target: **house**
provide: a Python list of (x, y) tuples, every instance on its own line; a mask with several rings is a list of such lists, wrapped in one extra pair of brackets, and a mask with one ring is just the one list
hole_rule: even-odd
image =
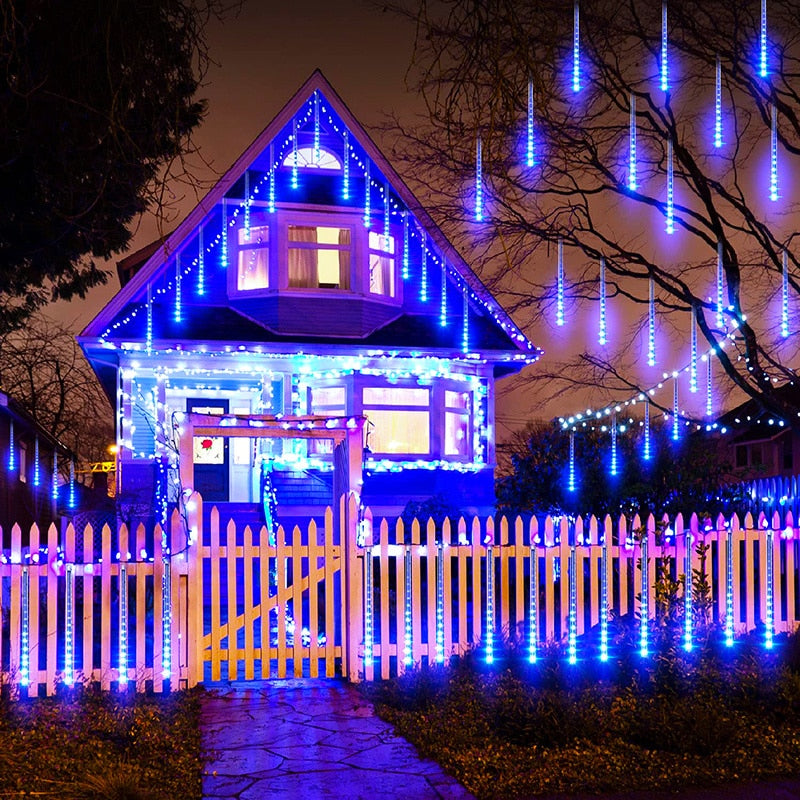
[[(46, 431), (7, 393), (0, 391), (0, 449), (3, 455), (3, 467), (0, 471), (0, 548), (10, 546), (11, 527), (18, 523), (26, 539), (33, 522), (43, 529), (58, 520), (59, 510), (65, 511), (76, 505), (75, 496), (74, 469), (70, 452)], [(73, 481), (67, 480), (71, 473)]]
[(118, 486), (122, 500), (155, 502), (160, 510), (196, 490), (210, 503), (245, 514), (263, 502), (266, 474), (283, 516), (314, 514), (346, 490), (355, 492), (379, 514), (397, 514), (407, 502), (445, 494), (465, 510), (485, 512), (494, 505), (495, 429), (495, 381), (535, 361), (540, 355), (455, 250), (320, 72), (314, 73), (197, 206), (169, 236), (121, 262), (121, 290), (81, 333), (79, 342), (117, 408)]

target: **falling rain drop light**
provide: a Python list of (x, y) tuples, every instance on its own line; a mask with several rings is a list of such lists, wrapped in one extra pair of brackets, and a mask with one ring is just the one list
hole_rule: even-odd
[(40, 487), (41, 483), (40, 447), (39, 439), (37, 435), (34, 442), (34, 458), (33, 481), (33, 487)]
[(733, 590), (733, 554), (732, 549), (734, 544), (733, 537), (733, 532), (729, 527), (727, 530), (727, 541), (725, 567), (726, 578), (725, 591), (725, 636), (726, 646), (730, 647), (733, 645), (734, 633), (734, 613)]
[(169, 558), (165, 556), (163, 560), (162, 590), (162, 611), (163, 615), (162, 626), (163, 641), (162, 646), (162, 676), (165, 680), (170, 678), (172, 669), (172, 606), (170, 564)]
[[(249, 241), (251, 229), (251, 202), (249, 176), (249, 170), (245, 170), (244, 177), (244, 192), (245, 196), (244, 201), (244, 232), (246, 240)], [(227, 257), (225, 262), (227, 265)]]
[(563, 240), (559, 238), (557, 248), (557, 297), (556, 320), (557, 326), (564, 326), (564, 275), (563, 252)]
[(411, 546), (407, 545), (405, 549), (404, 560), (405, 595), (404, 600), (404, 642), (403, 661), (405, 666), (409, 667), (413, 665), (413, 618), (412, 595), (412, 559)]
[(59, 482), (58, 477), (58, 460), (57, 453), (54, 449), (53, 454), (53, 469), (51, 479), (51, 496), (53, 500), (57, 501), (58, 499)]
[(529, 79), (528, 86), (528, 103), (527, 126), (526, 159), (526, 164), (529, 169), (535, 165), (534, 125), (534, 92), (533, 81)]
[(707, 354), (706, 363), (706, 408), (705, 412), (707, 417), (713, 417), (713, 411), (712, 384), (713, 379), (712, 358), (713, 350)]
[(538, 640), (539, 636), (538, 627), (538, 600), (539, 590), (538, 557), (535, 543), (532, 538), (530, 545), (529, 566), (530, 577), (529, 582), (529, 595), (528, 599), (529, 611), (529, 636), (528, 657), (529, 663), (535, 663), (537, 659)]
[(572, 88), (575, 93), (579, 92), (581, 88), (580, 61), (580, 12), (578, 0), (575, 0), (574, 7), (573, 30), (573, 49), (572, 80)]
[(642, 537), (640, 565), (641, 577), (640, 632), (640, 647), (639, 651), (642, 658), (646, 658), (649, 653), (649, 594), (650, 590), (648, 578), (648, 545), (649, 531)]
[(30, 682), (30, 605), (29, 566), (22, 566), (21, 586), (22, 602), (20, 626), (20, 662), (19, 666), (20, 684), (26, 688)]
[(674, 234), (674, 188), (673, 143), (671, 137), (668, 141), (667, 170), (667, 193), (666, 216), (666, 230), (667, 234)]
[(175, 286), (174, 309), (174, 321), (178, 323), (182, 322), (182, 281), (181, 258), (180, 253), (176, 253), (175, 262)]
[(662, 2), (662, 24), (661, 43), (660, 66), (660, 87), (663, 92), (669, 92), (668, 46), (667, 17), (667, 2)]
[(128, 585), (127, 568), (125, 563), (119, 563), (119, 642), (118, 649), (119, 667), (118, 669), (120, 685), (127, 683), (128, 679)]
[(761, 5), (760, 43), (760, 62), (759, 73), (762, 78), (767, 77), (768, 73), (767, 52), (767, 4), (766, 0), (762, 0)]
[(274, 145), (270, 143), (270, 168), (269, 175), (268, 198), (268, 212), (271, 214), (275, 212), (275, 174), (274, 151)]
[(698, 356), (697, 349), (697, 334), (695, 317), (693, 309), (691, 310), (690, 329), (690, 392), (695, 394), (698, 390), (697, 374), (698, 370), (697, 363)]
[(469, 308), (468, 297), (468, 289), (465, 284), (463, 291), (463, 305), (462, 328), (462, 352), (467, 353), (469, 350), (469, 325), (468, 312)]
[(673, 413), (672, 440), (677, 441), (680, 437), (679, 414), (679, 403), (678, 380), (677, 374), (673, 374)]
[(765, 647), (769, 650), (773, 648), (774, 619), (774, 552), (773, 547), (774, 531), (770, 527), (766, 532), (767, 545), (766, 550), (766, 605), (764, 618), (765, 632)]
[(637, 187), (637, 142), (636, 138), (637, 134), (636, 115), (636, 96), (631, 92), (630, 97), (630, 118), (629, 141), (629, 170), (628, 187), (630, 191), (636, 191)]
[(64, 672), (63, 677), (65, 685), (70, 686), (74, 685), (74, 601), (75, 597), (74, 576), (75, 565), (67, 563), (65, 567), (65, 597), (64, 620)]
[(600, 631), (600, 660), (605, 663), (608, 659), (608, 621), (609, 611), (608, 606), (609, 602), (608, 581), (608, 542), (605, 528), (602, 537), (601, 559), (600, 566), (601, 573), (600, 578), (601, 582)]
[(476, 152), (475, 198), (475, 220), (479, 222), (483, 221), (483, 189), (482, 166), (482, 141), (479, 135), (477, 139)]
[(428, 273), (427, 275), (428, 258), (427, 237), (425, 233), (423, 233), (421, 239), (421, 270), (420, 293), (420, 299), (424, 304), (428, 299)]
[(205, 295), (205, 287), (204, 283), (205, 275), (205, 259), (204, 236), (203, 227), (201, 224), (198, 231), (198, 260), (197, 283), (197, 294), (201, 296)]
[(440, 304), (440, 326), (445, 327), (447, 323), (447, 264), (446, 259), (442, 256), (441, 263), (441, 281)]
[(650, 417), (650, 402), (648, 398), (645, 403), (644, 420), (644, 430), (643, 453), (642, 457), (645, 461), (649, 461), (651, 457), (651, 440)]
[(618, 473), (618, 457), (617, 436), (618, 432), (616, 414), (612, 415), (611, 428), (611, 456), (610, 473), (612, 477), (616, 477)]
[(409, 247), (409, 233), (408, 210), (403, 210), (403, 245), (402, 268), (402, 279), (405, 281), (409, 279), (410, 272)]
[(693, 628), (692, 566), (692, 550), (694, 545), (692, 532), (688, 529), (685, 533), (684, 572), (684, 640), (683, 647), (686, 652), (691, 652), (692, 648)]
[(569, 598), (568, 621), (568, 661), (570, 665), (576, 664), (577, 660), (577, 546), (574, 538), (575, 534), (573, 529), (573, 540), (571, 544), (569, 559)]
[(607, 341), (606, 290), (606, 267), (605, 258), (601, 256), (600, 263), (599, 314), (599, 330), (598, 341), (601, 346), (605, 345)]
[(723, 246), (722, 242), (718, 242), (717, 247), (717, 267), (716, 290), (716, 323), (717, 329), (722, 330), (724, 323), (723, 311), (724, 309), (724, 301), (723, 297), (724, 291), (724, 276), (723, 253)]
[(574, 492), (576, 488), (575, 471), (575, 432), (571, 430), (569, 440), (569, 461), (568, 484), (568, 492)]
[(715, 104), (714, 147), (718, 148), (722, 147), (723, 142), (722, 135), (722, 77), (721, 60), (718, 54), (716, 60)]
[(384, 247), (389, 248), (390, 244), (390, 225), (391, 217), (389, 185), (387, 181), (384, 185), (384, 216), (383, 225)]
[(75, 466), (74, 461), (70, 460), (69, 481), (69, 489), (67, 506), (70, 510), (74, 510), (77, 504), (76, 491)]
[(655, 306), (654, 283), (652, 276), (649, 280), (648, 322), (648, 366), (653, 367), (656, 363), (655, 334)]
[(784, 250), (782, 256), (782, 284), (781, 307), (781, 334), (783, 338), (789, 337), (789, 283), (788, 252)]
[(364, 554), (365, 574), (365, 582), (364, 631), (363, 662), (365, 666), (371, 666), (373, 663), (373, 644), (374, 642), (373, 631), (373, 560), (372, 547), (367, 547)]
[(297, 189), (299, 184), (298, 179), (299, 162), (298, 147), (298, 124), (296, 119), (293, 119), (292, 124), (293, 128), (292, 139), (292, 163), (291, 186), (293, 189)]
[(13, 420), (9, 420), (9, 439), (8, 468), (8, 472), (14, 472), (16, 469), (16, 454), (15, 433)]
[(777, 107), (772, 104), (771, 111), (771, 147), (770, 151), (771, 155), (770, 160), (770, 201), (778, 201), (778, 148), (777, 125)]
[(486, 574), (487, 578), (486, 595), (486, 613), (485, 620), (486, 624), (485, 641), (485, 657), (486, 663), (490, 664), (494, 662), (493, 654), (494, 632), (494, 553), (492, 544), (489, 543), (487, 549), (487, 570)]
[(370, 162), (367, 162), (366, 165), (364, 179), (364, 208), (363, 221), (365, 228), (370, 228), (371, 222), (371, 187), (370, 166)]
[(152, 352), (153, 332), (153, 315), (152, 292), (152, 288), (150, 282), (147, 285), (146, 310), (146, 351), (149, 356)]
[(347, 201), (350, 197), (350, 163), (349, 140), (349, 134), (346, 128), (343, 133), (343, 198)]
[(319, 94), (317, 90), (314, 91), (314, 128), (313, 151), (313, 156), (314, 164), (318, 164), (320, 160), (320, 128), (319, 105)]
[(443, 544), (439, 543), (437, 547), (436, 599), (436, 662), (440, 664), (444, 663), (445, 655), (444, 609), (444, 565)]

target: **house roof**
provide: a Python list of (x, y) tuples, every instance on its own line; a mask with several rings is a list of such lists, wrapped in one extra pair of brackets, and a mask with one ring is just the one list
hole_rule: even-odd
[[(139, 316), (139, 324), (153, 282), (165, 279), (168, 263), (222, 201), (257, 161), (263, 167), (265, 151), (271, 153), (270, 145), (285, 130), (318, 91), (357, 142), (364, 154), (382, 174), (393, 191), (423, 229), (429, 241), (449, 267), (449, 279), (462, 281), (471, 307), (480, 312), (470, 322), (488, 348), (503, 351), (527, 352), (534, 358), (540, 352), (523, 334), (451, 244), (319, 70), (316, 70), (198, 204), (172, 232), (120, 262), (121, 289), (85, 328), (79, 338), (83, 340), (120, 339), (123, 332), (132, 333), (131, 320)], [(240, 340), (264, 340), (264, 336), (276, 336), (252, 321), (247, 321), (235, 312), (206, 309), (193, 324), (208, 331), (209, 320), (225, 316), (224, 327), (235, 331)], [(408, 315), (402, 315), (361, 341), (391, 343), (403, 334), (421, 334), (441, 339), (441, 333), (420, 329), (424, 324)], [(192, 338), (192, 331), (185, 326), (180, 333), (181, 337)], [(287, 341), (301, 341), (296, 337), (281, 337)]]
[[(763, 431), (757, 438), (764, 439), (771, 438), (784, 427), (787, 421), (778, 419), (774, 413), (768, 410), (756, 398), (752, 398), (735, 407), (722, 415), (717, 420), (718, 426), (733, 429), (749, 428)], [(781, 400), (795, 407), (800, 407), (800, 385), (791, 382), (778, 387), (776, 391)]]

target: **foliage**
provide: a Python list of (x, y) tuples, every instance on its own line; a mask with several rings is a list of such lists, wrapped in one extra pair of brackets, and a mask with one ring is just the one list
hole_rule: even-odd
[(81, 688), (60, 697), (3, 704), (0, 708), (0, 796), (34, 795), (82, 800), (172, 800), (176, 797), (200, 799), (202, 766), (199, 729), (199, 699), (197, 693), (179, 693), (163, 697), (136, 695), (119, 695)]
[[(783, 253), (788, 255), (790, 305), (800, 290), (800, 267), (788, 189), (779, 176), (778, 197), (770, 200), (769, 154), (772, 108), (777, 110), (778, 157), (782, 176), (790, 174), (800, 153), (800, 0), (770, 0), (768, 24), (768, 76), (759, 75), (760, 4), (686, 0), (668, 3), (669, 92), (660, 89), (661, 4), (639, 0), (594, 0), (580, 5), (580, 92), (572, 90), (573, 5), (560, 0), (520, 3), (515, 0), (450, 0), (441, 3), (394, 0), (388, 6), (417, 23), (416, 47), (409, 78), (427, 102), (427, 120), (412, 127), (391, 124), (398, 143), (392, 155), (449, 234), (482, 268), (482, 277), (507, 308), (531, 325), (532, 338), (551, 342), (556, 300), (556, 241), (564, 241), (568, 328), (574, 308), (598, 301), (600, 257), (606, 259), (610, 344), (596, 348), (590, 345), (574, 359), (561, 364), (550, 358), (528, 376), (547, 399), (565, 391), (605, 389), (605, 397), (631, 397), (652, 385), (662, 374), (644, 370), (649, 280), (654, 282), (661, 353), (669, 342), (687, 343), (690, 323), (697, 325), (701, 352), (716, 347), (714, 363), (732, 385), (793, 426), (800, 426), (797, 399), (782, 395), (779, 388), (795, 378), (795, 347), (786, 346), (778, 322)], [(477, 138), (481, 136), (485, 219), (477, 225), (472, 211)], [(638, 177), (631, 189), (628, 158), (632, 95), (635, 99)], [(668, 152), (674, 151), (674, 236), (666, 235)], [(533, 89), (535, 165), (525, 165), (529, 83)], [(721, 69), (722, 144), (713, 144), (716, 65)], [(714, 288), (718, 242), (722, 247), (724, 286), (720, 325)], [(683, 367), (675, 355), (664, 366), (670, 370)], [(718, 349), (728, 334), (736, 344)]]
[(564, 652), (553, 648), (530, 666), (519, 643), (508, 642), (497, 669), (486, 668), (478, 650), (452, 660), (448, 667), (420, 667), (394, 680), (366, 686), (380, 716), (393, 723), (399, 733), (413, 742), (423, 756), (435, 759), (479, 798), (527, 797), (536, 794), (622, 791), (675, 790), (689, 786), (765, 780), (800, 773), (800, 675), (787, 656), (797, 650), (800, 634), (780, 638), (777, 651), (769, 654), (755, 635), (739, 641), (731, 651), (711, 636), (698, 653), (686, 654), (677, 649), (663, 649), (647, 662), (638, 658), (635, 671), (628, 671), (618, 658), (605, 665), (565, 668)]
[(0, 91), (0, 285), (0, 332), (19, 327), (32, 312), (53, 300), (85, 295), (88, 290), (107, 281), (108, 274), (94, 262), (125, 250), (131, 238), (130, 223), (147, 208), (163, 213), (176, 196), (165, 194), (166, 181), (191, 183), (183, 157), (193, 149), (190, 136), (203, 117), (205, 104), (195, 98), (208, 62), (204, 29), (209, 18), (220, 15), (224, 5), (218, 0), (77, 0), (66, 2), (0, 0), (0, 65), (4, 78)]
[(738, 495), (729, 466), (713, 443), (701, 434), (684, 436), (677, 442), (671, 440), (669, 427), (658, 420), (651, 427), (652, 458), (648, 464), (641, 458), (642, 434), (619, 436), (618, 441), (618, 475), (614, 478), (610, 473), (607, 433), (596, 431), (581, 433), (575, 444), (577, 491), (568, 491), (569, 439), (557, 423), (530, 423), (515, 439), (511, 446), (510, 466), (498, 480), (496, 487), (499, 508), (514, 512), (589, 514), (639, 514), (714, 513), (730, 510)]

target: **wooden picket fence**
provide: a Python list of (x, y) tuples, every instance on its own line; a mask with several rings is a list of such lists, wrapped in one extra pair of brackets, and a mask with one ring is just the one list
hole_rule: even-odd
[[(19, 526), (13, 528), (11, 551), (0, 555), (0, 682), (26, 695), (53, 694), (59, 685), (91, 680), (101, 686), (157, 691), (205, 683), (287, 677), (344, 675), (352, 680), (386, 678), (421, 662), (440, 662), (469, 648), (483, 647), (489, 661), (500, 636), (514, 636), (534, 655), (547, 642), (563, 642), (583, 659), (597, 656), (597, 641), (607, 641), (610, 615), (652, 620), (657, 612), (653, 591), (659, 569), (667, 563), (672, 577), (703, 570), (711, 587), (712, 619), (734, 636), (762, 626), (766, 637), (793, 631), (800, 620), (799, 537), (792, 516), (709, 520), (598, 519), (479, 519), (405, 524), (360, 514), (354, 500), (340, 504), (338, 526), (331, 508), (318, 523), (275, 534), (224, 519), (212, 508), (208, 530), (202, 530), (202, 503), (199, 499), (188, 525), (174, 514), (167, 530), (99, 530), (49, 527), (43, 539), (34, 525), (25, 546)], [(697, 544), (709, 545), (704, 560)]]

